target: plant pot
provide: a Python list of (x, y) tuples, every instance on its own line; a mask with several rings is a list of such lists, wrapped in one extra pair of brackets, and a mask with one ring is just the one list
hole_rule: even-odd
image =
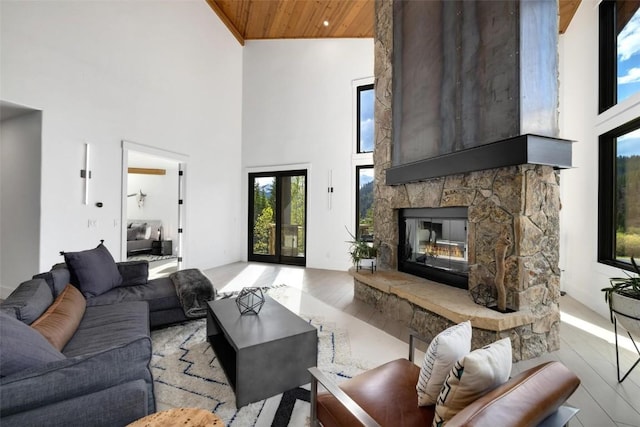
[(359, 271), (361, 269), (370, 270), (372, 274), (376, 270), (377, 266), (377, 259), (375, 258), (363, 258), (359, 260), (358, 261), (356, 265), (356, 271)]
[(616, 292), (611, 293), (611, 308), (616, 318), (616, 321), (626, 330), (636, 337), (640, 337), (640, 300), (623, 295)]

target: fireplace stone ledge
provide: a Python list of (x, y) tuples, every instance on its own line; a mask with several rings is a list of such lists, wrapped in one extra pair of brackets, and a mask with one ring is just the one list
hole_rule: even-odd
[(354, 279), (354, 298), (367, 303), (386, 317), (402, 323), (429, 341), (446, 328), (460, 322), (470, 320), (473, 329), (472, 349), (481, 348), (501, 338), (509, 337), (512, 345), (512, 358), (514, 362), (531, 359), (559, 349), (559, 317), (550, 313), (540, 316), (525, 308), (513, 313), (500, 313), (482, 306), (475, 304), (466, 290), (455, 288), (397, 271), (383, 270), (375, 273), (355, 271), (351, 268), (350, 273)]
[(468, 291), (444, 285), (408, 274), (396, 271), (379, 271), (374, 274), (363, 272), (357, 272), (352, 268), (349, 273), (358, 281), (387, 294), (392, 294), (413, 304), (445, 318), (455, 323), (459, 323), (467, 320), (471, 321), (472, 327), (490, 331), (501, 332), (531, 324), (535, 321), (535, 316), (528, 310), (522, 310), (511, 313), (501, 313), (474, 303)]

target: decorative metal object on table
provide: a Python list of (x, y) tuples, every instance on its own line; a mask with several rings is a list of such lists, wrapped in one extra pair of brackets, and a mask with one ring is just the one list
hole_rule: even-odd
[(257, 315), (260, 311), (265, 302), (265, 298), (261, 288), (257, 287), (246, 287), (241, 290), (236, 299), (236, 304), (241, 315), (249, 314), (253, 314)]
[(487, 307), (491, 307), (497, 305), (497, 290), (494, 286), (482, 284), (479, 284), (469, 291), (474, 302), (477, 304)]

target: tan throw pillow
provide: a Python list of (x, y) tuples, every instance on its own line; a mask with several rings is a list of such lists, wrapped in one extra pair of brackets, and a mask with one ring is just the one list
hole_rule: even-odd
[(504, 338), (480, 349), (475, 350), (462, 358), (455, 363), (443, 385), (437, 400), (432, 427), (441, 427), (463, 409), (483, 395), (509, 380), (512, 366), (512, 353), (510, 339)]
[(47, 310), (37, 319), (30, 325), (43, 335), (57, 350), (61, 351), (76, 331), (86, 309), (86, 301), (84, 297), (78, 289), (69, 283)]
[(418, 396), (418, 406), (434, 405), (446, 378), (454, 364), (462, 357), (468, 354), (471, 350), (471, 344), (472, 330), (470, 321), (466, 321), (453, 326), (439, 333), (431, 342), (425, 354), (416, 388)]

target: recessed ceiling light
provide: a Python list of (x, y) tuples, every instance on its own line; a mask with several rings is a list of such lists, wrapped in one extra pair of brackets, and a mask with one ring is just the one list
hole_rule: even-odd
[(329, 26), (329, 21), (325, 20), (324, 22), (323, 20), (323, 24), (326, 28), (327, 27)]

